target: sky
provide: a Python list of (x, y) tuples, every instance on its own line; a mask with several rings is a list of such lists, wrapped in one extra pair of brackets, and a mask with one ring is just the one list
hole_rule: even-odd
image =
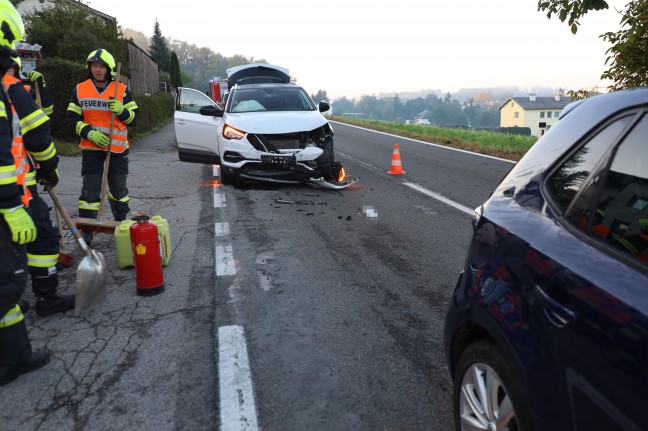
[(583, 18), (577, 34), (573, 36), (567, 24), (555, 18), (547, 19), (545, 13), (537, 11), (537, 0), (401, 0), (389, 2), (382, 0), (328, 0), (324, 1), (292, 0), (251, 0), (236, 2), (213, 0), (187, 0), (171, 3), (141, 0), (88, 0), (89, 6), (117, 18), (118, 25), (152, 35), (156, 18), (164, 36), (211, 49), (225, 56), (238, 54), (286, 67), (299, 84), (312, 94), (324, 89), (330, 99), (415, 91), (428, 89), (454, 93), (463, 88), (514, 87), (530, 91), (535, 87), (562, 88), (566, 90), (606, 86), (610, 83), (599, 78), (605, 70), (606, 51), (610, 46), (598, 37), (605, 32), (620, 30), (620, 14), (614, 10), (623, 9), (628, 0), (607, 0), (611, 9), (591, 12)]

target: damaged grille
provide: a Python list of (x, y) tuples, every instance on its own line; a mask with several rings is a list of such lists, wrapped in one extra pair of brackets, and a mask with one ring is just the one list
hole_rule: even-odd
[(306, 148), (307, 144), (318, 145), (328, 137), (334, 135), (328, 123), (309, 132), (297, 132), (281, 134), (248, 134), (247, 138), (253, 147), (259, 151), (268, 152), (278, 152), (282, 150), (301, 149)]

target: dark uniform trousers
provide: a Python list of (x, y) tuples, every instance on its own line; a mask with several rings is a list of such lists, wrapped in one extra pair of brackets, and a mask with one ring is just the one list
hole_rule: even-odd
[(17, 303), (24, 291), (28, 277), (26, 247), (12, 242), (9, 228), (4, 218), (0, 216), (0, 368), (7, 366), (29, 362), (32, 356), (32, 351), (27, 332), (24, 319)]
[(60, 235), (50, 215), (51, 208), (38, 193), (37, 186), (28, 186), (32, 196), (27, 209), (33, 220), (37, 230), (37, 236), (35, 241), (27, 244), (27, 252), (35, 262), (28, 262), (28, 269), (31, 276), (33, 293), (39, 298), (52, 298), (57, 294), (58, 284), (57, 261), (60, 250)]
[[(110, 193), (108, 199), (114, 219), (117, 221), (125, 220), (130, 210), (128, 192), (126, 181), (128, 173), (128, 151), (121, 153), (111, 153), (108, 174), (108, 185)], [(91, 204), (100, 202), (104, 165), (107, 154), (107, 151), (87, 150), (82, 150), (82, 171), (83, 183), (82, 190), (79, 200)], [(79, 217), (90, 218), (97, 218), (98, 214), (98, 210), (94, 210), (83, 208), (79, 208)]]

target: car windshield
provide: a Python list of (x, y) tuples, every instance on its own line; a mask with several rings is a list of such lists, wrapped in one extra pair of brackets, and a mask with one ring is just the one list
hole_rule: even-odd
[(274, 111), (310, 111), (315, 110), (313, 103), (302, 88), (292, 87), (280, 88), (275, 87), (269, 88), (240, 88), (233, 90), (229, 96), (228, 105), (228, 112), (238, 113), (245, 112)]

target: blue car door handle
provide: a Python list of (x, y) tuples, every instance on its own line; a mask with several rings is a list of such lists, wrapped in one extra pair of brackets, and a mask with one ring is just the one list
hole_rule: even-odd
[(560, 328), (564, 328), (571, 323), (576, 320), (576, 314), (570, 309), (553, 298), (543, 290), (540, 286), (536, 285), (536, 291), (538, 292), (538, 296), (543, 306), (545, 315), (552, 324)]

